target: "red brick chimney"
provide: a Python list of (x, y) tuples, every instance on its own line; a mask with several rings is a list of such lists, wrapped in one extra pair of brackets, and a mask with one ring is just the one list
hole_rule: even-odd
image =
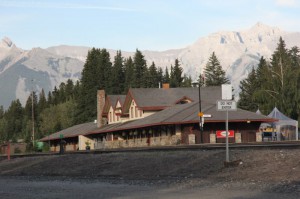
[(103, 110), (105, 103), (105, 90), (98, 90), (97, 93), (97, 127), (103, 127), (101, 126), (105, 125), (105, 121), (102, 116)]
[(169, 83), (163, 83), (163, 89), (169, 89), (170, 87)]

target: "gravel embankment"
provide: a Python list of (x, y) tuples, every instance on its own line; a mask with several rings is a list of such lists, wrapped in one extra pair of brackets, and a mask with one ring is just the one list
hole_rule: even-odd
[[(41, 192), (45, 193), (46, 198), (63, 198), (67, 195), (78, 193), (74, 198), (85, 198), (79, 193), (104, 194), (101, 198), (148, 198), (152, 197), (165, 198), (198, 198), (199, 194), (206, 198), (215, 198), (217, 193), (221, 193), (223, 198), (300, 198), (300, 149), (263, 149), (255, 150), (251, 149), (243, 150), (234, 149), (230, 152), (231, 160), (241, 160), (240, 164), (233, 167), (224, 167), (225, 151), (221, 150), (154, 151), (150, 152), (131, 152), (103, 154), (73, 154), (57, 156), (49, 156), (18, 158), (10, 160), (0, 160), (0, 198), (18, 198), (19, 194), (25, 195), (27, 189), (31, 191), (27, 198), (43, 198)], [(57, 190), (58, 196), (51, 192), (52, 188)], [(15, 190), (14, 195), (10, 195), (10, 189)]]

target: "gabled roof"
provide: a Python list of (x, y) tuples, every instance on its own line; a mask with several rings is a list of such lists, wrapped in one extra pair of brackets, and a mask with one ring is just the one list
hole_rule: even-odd
[(80, 135), (83, 135), (87, 133), (96, 129), (97, 129), (97, 124), (93, 122), (88, 122), (90, 123), (85, 123), (77, 125), (71, 127), (60, 131), (45, 137), (40, 140), (42, 141), (55, 140), (60, 139), (60, 136), (62, 133), (63, 137), (63, 138), (67, 138), (76, 137)]
[[(131, 100), (134, 99), (138, 107), (143, 110), (162, 110), (168, 107), (175, 105), (179, 100), (183, 98), (187, 98), (193, 101), (199, 101), (199, 88), (171, 88), (167, 89), (151, 88), (134, 88), (129, 90), (128, 94), (124, 103), (124, 113), (128, 112)], [(221, 99), (221, 89), (220, 85), (215, 87), (201, 87), (201, 102), (207, 102), (211, 101), (215, 102), (219, 99)]]
[(119, 95), (118, 101), (119, 100), (122, 106), (123, 106), (124, 103), (126, 98), (126, 95)]
[(124, 100), (126, 96), (127, 95), (107, 95), (105, 102), (105, 103), (102, 114), (104, 114), (108, 113), (110, 107), (113, 107), (111, 108), (115, 109), (118, 99), (119, 100), (121, 104), (122, 107), (123, 105)]

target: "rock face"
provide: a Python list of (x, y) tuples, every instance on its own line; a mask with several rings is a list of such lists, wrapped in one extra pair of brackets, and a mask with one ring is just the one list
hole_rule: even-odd
[(0, 43), (0, 104), (7, 108), (13, 99), (20, 99), (21, 103), (24, 105), (32, 89), (37, 92), (40, 92), (43, 88), (46, 93), (62, 82), (64, 82), (68, 79), (78, 80), (80, 78), (81, 72), (84, 62), (77, 59), (53, 54), (44, 49), (39, 48), (35, 48), (29, 51), (25, 51), (19, 48), (8, 38), (4, 38)]
[[(285, 40), (288, 48), (295, 46), (300, 47), (300, 32), (293, 33), (283, 31), (278, 28), (258, 23), (248, 30), (236, 31), (224, 31), (213, 33), (205, 37), (200, 38), (199, 40), (183, 49), (176, 49), (164, 51), (143, 51), (149, 66), (153, 61), (158, 66), (163, 68), (171, 66), (176, 58), (178, 58), (185, 73), (191, 75), (195, 80), (203, 70), (212, 52), (215, 52), (225, 71), (234, 86), (235, 94), (239, 93), (239, 82), (245, 78), (254, 66), (255, 69), (261, 56), (269, 59), (276, 47), (280, 36)], [(87, 53), (90, 47), (70, 46), (61, 45), (52, 47), (45, 49), (37, 48), (27, 51), (18, 48), (9, 38), (5, 37), (0, 43), (0, 94), (0, 104), (7, 108), (11, 101), (17, 98), (24, 104), (32, 88), (36, 91), (40, 91), (42, 88), (47, 92), (52, 90), (56, 86), (70, 78), (77, 81), (80, 77)], [(124, 52), (123, 50), (122, 54), (125, 58), (134, 55), (134, 52)], [(109, 50), (112, 59), (116, 54), (116, 50)]]

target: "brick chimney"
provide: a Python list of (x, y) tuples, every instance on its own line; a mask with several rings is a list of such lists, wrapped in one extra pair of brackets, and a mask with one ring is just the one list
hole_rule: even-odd
[(169, 83), (163, 83), (163, 89), (169, 89), (170, 87)]
[(97, 127), (102, 127), (106, 122), (102, 116), (103, 110), (105, 103), (105, 90), (98, 90), (97, 93)]

